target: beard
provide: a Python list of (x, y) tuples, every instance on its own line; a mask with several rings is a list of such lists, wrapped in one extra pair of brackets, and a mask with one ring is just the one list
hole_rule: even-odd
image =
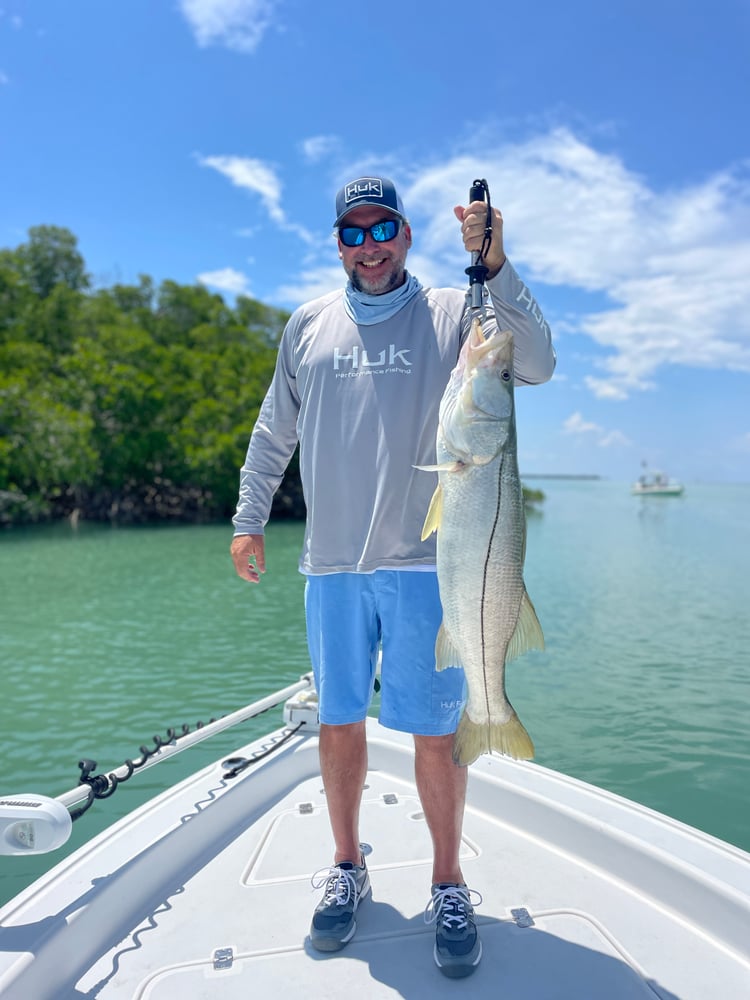
[(371, 278), (366, 273), (354, 266), (349, 273), (349, 277), (354, 288), (361, 293), (372, 295), (384, 294), (393, 290), (403, 284), (405, 277), (403, 263), (391, 259), (389, 268), (387, 272)]

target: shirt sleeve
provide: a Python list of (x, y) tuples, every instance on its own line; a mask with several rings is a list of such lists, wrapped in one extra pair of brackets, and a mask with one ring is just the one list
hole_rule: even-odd
[(239, 499), (233, 522), (235, 534), (262, 534), (269, 518), (273, 496), (279, 486), (297, 444), (297, 421), (300, 405), (297, 389), (294, 361), (294, 346), (299, 319), (294, 315), (288, 322), (281, 339), (274, 375), (262, 405), (251, 436), (245, 460), (240, 475)]
[(551, 338), (551, 331), (536, 301), (507, 258), (497, 275), (486, 282), (493, 308), (498, 329), (510, 329), (514, 336), (514, 376), (517, 385), (539, 384), (550, 380), (555, 368), (556, 357)]

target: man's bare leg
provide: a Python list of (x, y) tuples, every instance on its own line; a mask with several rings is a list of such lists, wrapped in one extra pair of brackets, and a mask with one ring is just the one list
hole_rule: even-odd
[(464, 881), (459, 862), (459, 855), (468, 776), (468, 769), (454, 764), (452, 756), (453, 734), (445, 736), (414, 736), (415, 750), (415, 772), (417, 787), (425, 817), (433, 842), (433, 883), (455, 882), (460, 884)]
[(344, 725), (320, 725), (319, 747), (321, 771), (335, 847), (334, 864), (349, 860), (357, 865), (361, 865), (361, 856), (359, 834), (359, 818), (361, 798), (367, 771), (367, 755), (365, 721)]

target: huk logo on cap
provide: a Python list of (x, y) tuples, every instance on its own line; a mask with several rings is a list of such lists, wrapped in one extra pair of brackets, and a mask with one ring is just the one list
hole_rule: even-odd
[(364, 176), (349, 182), (337, 192), (335, 205), (336, 213), (336, 220), (333, 227), (339, 227), (341, 221), (349, 211), (364, 206), (373, 205), (389, 211), (406, 222), (406, 218), (403, 205), (392, 181), (388, 177)]
[(345, 189), (345, 200), (346, 204), (363, 197), (368, 197), (383, 198), (383, 192), (381, 179), (377, 178), (361, 178), (347, 185)]

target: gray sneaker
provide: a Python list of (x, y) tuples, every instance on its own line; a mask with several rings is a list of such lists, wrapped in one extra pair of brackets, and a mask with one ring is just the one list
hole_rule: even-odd
[(475, 895), (477, 906), (481, 901), (481, 895), (474, 890), (469, 890), (465, 884), (453, 883), (439, 883), (432, 886), (431, 899), (425, 911), (425, 921), (429, 923), (436, 922), (436, 938), (434, 950), (434, 959), (441, 972), (450, 978), (460, 978), (472, 974), (480, 962), (482, 949), (476, 926), (471, 896)]
[(360, 902), (370, 891), (370, 883), (365, 860), (360, 867), (350, 862), (342, 862), (332, 867), (321, 869), (312, 876), (313, 888), (325, 887), (323, 897), (314, 912), (310, 933), (311, 943), (316, 950), (328, 952), (339, 950), (352, 938), (356, 930), (355, 914)]

